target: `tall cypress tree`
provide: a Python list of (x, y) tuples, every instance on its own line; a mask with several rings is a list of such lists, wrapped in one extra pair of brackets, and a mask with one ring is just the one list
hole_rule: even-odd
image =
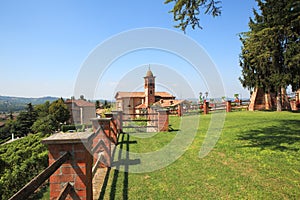
[(299, 29), (295, 28), (298, 23), (299, 26), (299, 18), (296, 14), (298, 11), (299, 0), (295, 4), (294, 0), (264, 0), (266, 1), (257, 0), (261, 13), (254, 10), (254, 19), (250, 19), (249, 26), (250, 30), (242, 34), (240, 38), (243, 45), (240, 57), (240, 65), (242, 68), (242, 76), (240, 80), (243, 86), (251, 89), (255, 87), (259, 87), (264, 89), (267, 92), (271, 91), (276, 93), (277, 99), (277, 110), (281, 111), (282, 107), (281, 94), (282, 88), (285, 88), (291, 84), (294, 90), (299, 89), (299, 54), (295, 48), (297, 48), (299, 44)]

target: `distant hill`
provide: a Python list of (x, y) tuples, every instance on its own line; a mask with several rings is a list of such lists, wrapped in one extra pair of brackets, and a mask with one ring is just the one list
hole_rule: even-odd
[(12, 112), (24, 110), (26, 107), (28, 103), (32, 103), (33, 105), (42, 104), (46, 102), (47, 101), (52, 102), (58, 99), (57, 97), (49, 97), (31, 98), (20, 97), (2, 96), (0, 94), (0, 113), (14, 111)]

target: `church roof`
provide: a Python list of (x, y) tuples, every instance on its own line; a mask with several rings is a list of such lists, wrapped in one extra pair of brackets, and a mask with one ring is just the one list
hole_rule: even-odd
[[(145, 93), (143, 92), (117, 92), (115, 96), (116, 99), (125, 98), (135, 98), (133, 97), (139, 98), (143, 98), (145, 97)], [(167, 92), (155, 92), (155, 96), (157, 97), (166, 98), (173, 98), (175, 97)]]
[(153, 76), (153, 74), (151, 70), (149, 69), (146, 74), (146, 77)]
[(123, 98), (127, 98), (132, 97), (130, 98), (137, 97), (144, 98), (145, 96), (144, 92), (117, 92), (115, 96), (116, 99)]

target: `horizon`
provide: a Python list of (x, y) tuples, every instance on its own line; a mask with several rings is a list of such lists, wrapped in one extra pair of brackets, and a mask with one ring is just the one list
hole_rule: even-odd
[[(242, 87), (238, 79), (241, 74), (241, 69), (239, 65), (239, 57), (241, 45), (238, 34), (248, 30), (249, 18), (253, 16), (252, 9), (256, 7), (256, 1), (249, 1), (238, 4), (234, 2), (222, 2), (222, 15), (214, 18), (208, 15), (200, 15), (200, 22), (204, 29), (194, 29), (188, 28), (186, 34), (175, 28), (172, 14), (168, 13), (172, 6), (163, 4), (164, 0), (155, 0), (153, 1), (145, 1), (142, 5), (138, 0), (130, 3), (124, 2), (118, 2), (118, 6), (114, 7), (114, 13), (110, 12), (114, 2), (99, 2), (95, 1), (87, 2), (28, 1), (15, 4), (11, 2), (0, 2), (0, 24), (2, 28), (0, 32), (0, 40), (2, 44), (0, 48), (0, 63), (2, 74), (0, 84), (10, 87), (2, 87), (0, 91), (1, 95), (8, 96), (30, 97), (59, 96), (66, 98), (74, 96), (77, 79), (86, 60), (97, 47), (112, 37), (130, 30), (152, 27), (167, 29), (183, 35), (198, 43), (212, 60), (223, 81), (226, 96), (230, 97), (237, 92), (243, 96), (250, 96), (250, 92)], [(196, 76), (190, 64), (182, 58), (169, 52), (145, 49), (135, 51), (121, 56), (111, 64), (110, 74), (106, 74), (98, 80), (97, 87), (100, 91), (95, 90), (95, 96), (86, 96), (90, 99), (111, 99), (112, 93), (116, 92), (116, 85), (130, 72), (149, 65), (154, 68), (158, 66), (164, 66), (170, 68), (186, 80), (190, 81), (196, 97), (200, 91), (204, 92), (208, 90), (204, 83), (204, 77)], [(184, 94), (184, 90), (177, 89), (177, 97), (189, 98)], [(101, 81), (107, 81), (107, 85), (101, 85)], [(141, 80), (137, 76), (136, 82), (140, 84)], [(162, 79), (162, 75), (157, 74), (158, 79)]]

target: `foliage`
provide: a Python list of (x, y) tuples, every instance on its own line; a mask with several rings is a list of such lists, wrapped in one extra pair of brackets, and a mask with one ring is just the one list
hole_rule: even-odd
[(80, 100), (86, 100), (84, 97), (84, 95), (80, 95)]
[(18, 124), (17, 124), (16, 120), (8, 120), (5, 125), (4, 127), (0, 128), (0, 141), (4, 141), (3, 142), (7, 141), (7, 138), (10, 138), (12, 133), (13, 133), (17, 136), (16, 137), (18, 136), (17, 131)]
[(49, 115), (49, 111), (50, 103), (51, 102), (47, 101), (43, 104), (40, 104), (35, 106), (35, 110), (37, 113), (39, 118), (45, 117)]
[(107, 100), (104, 100), (104, 104), (103, 107), (104, 109), (108, 109), (111, 108), (111, 104), (109, 104)]
[(300, 47), (300, 1), (286, 0), (281, 1), (273, 0), (267, 0), (265, 1), (257, 0), (261, 14), (254, 10), (255, 19), (250, 19), (249, 26), (250, 30), (248, 32), (242, 33), (240, 39), (243, 45), (240, 57), (240, 65), (242, 68), (242, 76), (240, 80), (243, 86), (252, 89), (255, 87), (263, 88), (267, 92), (276, 92), (278, 97), (277, 102), (277, 109), (281, 111), (281, 102), (279, 98), (281, 97), (281, 89), (291, 85), (294, 91), (300, 87), (300, 55), (299, 57)]
[(100, 108), (100, 101), (98, 100), (96, 100), (95, 105), (96, 110), (97, 109)]
[(74, 125), (62, 125), (61, 127), (61, 131), (64, 132), (66, 132), (70, 130), (76, 130), (76, 126)]
[(53, 115), (47, 115), (49, 116), (41, 117), (35, 121), (31, 128), (34, 133), (42, 132), (42, 133), (46, 134), (53, 133), (56, 129), (57, 125), (57, 121), (55, 119)]
[(62, 124), (68, 121), (70, 117), (70, 113), (67, 107), (64, 103), (64, 100), (61, 98), (52, 103), (49, 108), (49, 112), (55, 119), (58, 123), (57, 128), (60, 122)]
[(16, 137), (21, 137), (25, 136), (29, 133), (35, 133), (40, 132), (47, 133), (51, 133), (54, 131), (59, 129), (61, 123), (65, 123), (69, 118), (70, 115), (66, 105), (65, 106), (64, 102), (62, 98), (51, 103), (47, 100), (44, 104), (36, 105), (34, 108), (31, 103), (28, 104), (26, 110), (21, 112), (18, 116), (16, 120), (12, 119), (7, 121), (4, 127), (0, 128), (0, 141), (5, 140), (10, 137), (11, 134), (14, 133)]
[(4, 145), (0, 145), (0, 195), (1, 193), (0, 199), (8, 199), (34, 177), (38, 174), (44, 169), (48, 166), (48, 155), (47, 148), (41, 143), (41, 139), (46, 135), (39, 133), (41, 134), (30, 135), (26, 137)]
[(199, 17), (200, 13), (200, 9), (204, 9), (204, 14), (211, 14), (213, 17), (218, 16), (221, 14), (221, 8), (222, 7), (218, 6), (221, 2), (222, 1), (214, 0), (165, 0), (165, 4), (173, 3), (174, 2), (175, 4), (173, 8), (170, 12), (174, 14), (173, 15), (174, 21), (179, 22), (175, 27), (180, 29), (185, 32), (187, 27), (190, 26), (194, 29), (197, 28), (202, 28), (200, 25), (200, 19)]
[(27, 106), (26, 111), (20, 113), (18, 116), (16, 121), (17, 127), (16, 129), (17, 135), (24, 136), (25, 136), (32, 131), (31, 128), (31, 127), (37, 118), (37, 114), (34, 109), (31, 103), (30, 102)]
[[(246, 112), (227, 112), (223, 130), (216, 146), (207, 156), (201, 159), (198, 157), (200, 148), (206, 135), (207, 130), (212, 119), (211, 115), (201, 115), (199, 127), (195, 139), (180, 158), (168, 166), (153, 172), (139, 173), (129, 173), (123, 170), (129, 170), (135, 164), (127, 154), (122, 154), (116, 151), (114, 163), (118, 164), (120, 159), (120, 170), (111, 169), (108, 173), (106, 183), (100, 199), (131, 199), (186, 199), (298, 199), (300, 195), (299, 185), (300, 175), (299, 171), (300, 161), (299, 157), (300, 147), (300, 121), (298, 113), (284, 112)], [(157, 151), (169, 144), (179, 132), (173, 131), (166, 133), (158, 133), (151, 137), (143, 138), (138, 135), (123, 134), (119, 136), (120, 147), (131, 152), (143, 153)], [(169, 121), (176, 130), (180, 129), (180, 117), (171, 116)], [(196, 116), (183, 116), (195, 120)]]

